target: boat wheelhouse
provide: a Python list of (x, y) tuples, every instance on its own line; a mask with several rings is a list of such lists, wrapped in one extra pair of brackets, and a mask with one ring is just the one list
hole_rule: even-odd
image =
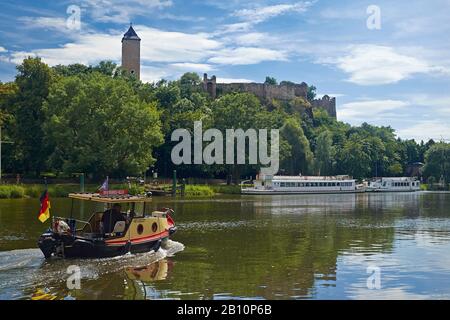
[[(172, 216), (173, 210), (166, 208), (148, 213), (150, 206), (151, 198), (144, 196), (133, 196), (125, 192), (109, 192), (103, 194), (81, 193), (68, 194), (72, 201), (72, 209), (69, 218), (53, 217), (51, 226), (39, 239), (38, 244), (46, 259), (54, 256), (66, 258), (103, 258), (119, 256), (129, 253), (139, 253), (157, 251), (169, 238), (176, 230)], [(73, 202), (77, 200), (92, 203), (96, 208), (100, 204), (100, 209), (95, 209), (88, 221), (84, 221), (73, 218), (74, 207)]]
[(349, 193), (353, 193), (364, 192), (364, 188), (356, 184), (356, 180), (348, 176), (284, 176), (258, 175), (252, 187), (244, 187), (245, 183), (244, 181), (241, 187), (241, 193), (249, 195), (253, 194), (257, 195), (272, 194), (326, 194)]
[(417, 180), (417, 178), (407, 177), (385, 177), (383, 178), (378, 178), (370, 182), (367, 188), (367, 192), (411, 192), (420, 191), (420, 181)]

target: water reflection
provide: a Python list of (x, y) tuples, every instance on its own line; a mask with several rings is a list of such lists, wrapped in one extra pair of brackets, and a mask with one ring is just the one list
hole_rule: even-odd
[[(239, 298), (283, 299), (406, 298), (450, 298), (450, 193), (396, 193), (392, 194), (375, 194), (335, 195), (222, 197), (213, 199), (175, 200), (168, 198), (155, 199), (153, 207), (173, 207), (179, 231), (174, 237), (175, 243), (183, 243), (186, 248), (167, 252), (162, 256), (132, 256), (109, 260), (82, 261), (82, 290), (66, 290), (65, 285), (67, 261), (44, 262), (38, 250), (17, 250), (0, 252), (0, 298), (29, 298), (39, 289), (48, 289), (59, 298), (92, 299), (216, 299)], [(33, 247), (42, 227), (39, 223), (29, 223), (30, 202), (16, 206), (12, 202), (0, 202), (0, 249), (5, 250)], [(368, 269), (371, 265), (381, 269), (381, 290), (371, 290), (367, 288)], [(65, 211), (67, 201), (55, 199), (53, 206), (58, 210)], [(20, 225), (26, 221), (30, 224), (24, 231)], [(15, 215), (11, 217), (9, 210), (15, 211)]]

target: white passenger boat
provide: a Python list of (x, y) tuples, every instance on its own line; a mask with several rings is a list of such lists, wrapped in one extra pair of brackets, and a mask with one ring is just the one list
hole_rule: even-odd
[(367, 192), (411, 192), (420, 191), (420, 182), (416, 178), (408, 177), (386, 177), (382, 178), (378, 178), (370, 182), (367, 188)]
[(245, 180), (241, 186), (241, 194), (252, 195), (286, 194), (328, 194), (351, 193), (357, 193), (364, 192), (365, 188), (356, 184), (356, 181), (348, 176), (284, 176), (258, 175), (252, 187), (245, 187)]

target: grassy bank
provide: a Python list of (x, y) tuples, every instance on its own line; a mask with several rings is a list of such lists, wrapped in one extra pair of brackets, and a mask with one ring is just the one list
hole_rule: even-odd
[[(45, 189), (45, 185), (0, 185), (0, 199), (15, 198), (38, 198), (42, 194)], [(66, 197), (70, 192), (79, 192), (79, 185), (51, 185), (47, 187), (49, 192), (52, 197)]]
[[(0, 185), (0, 199), (36, 198), (39, 198), (45, 189), (45, 185), (31, 184), (23, 184), (19, 185)], [(219, 194), (240, 194), (240, 186), (216, 185), (186, 185), (185, 194), (186, 197), (210, 197)], [(81, 187), (77, 184), (56, 184), (48, 186), (50, 197), (66, 197), (70, 193), (79, 192)], [(128, 189), (131, 194), (143, 194), (146, 189), (142, 186), (133, 185), (130, 189), (127, 184), (117, 184), (115, 185), (110, 185), (111, 190), (124, 189)], [(99, 185), (85, 185), (85, 192), (95, 192)]]

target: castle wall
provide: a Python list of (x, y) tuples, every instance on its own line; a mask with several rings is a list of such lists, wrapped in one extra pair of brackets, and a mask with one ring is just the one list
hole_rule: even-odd
[(316, 99), (310, 102), (314, 109), (315, 108), (322, 108), (332, 117), (337, 118), (336, 105), (336, 98), (331, 98), (327, 95), (326, 95), (321, 99)]
[[(306, 83), (297, 84), (289, 82), (283, 82), (279, 85), (272, 85), (261, 83), (229, 83), (231, 84), (218, 83), (215, 76), (208, 80), (207, 74), (204, 74), (203, 83), (203, 89), (214, 99), (218, 96), (229, 93), (236, 92), (247, 92), (253, 94), (266, 103), (270, 104), (274, 99), (284, 101), (291, 101), (297, 97), (301, 97), (307, 100), (308, 86)], [(327, 111), (330, 116), (336, 118), (336, 99), (326, 95), (320, 99), (316, 99), (310, 102), (313, 108), (322, 108)]]
[(307, 93), (307, 84), (293, 84), (271, 85), (259, 83), (240, 83), (222, 84), (218, 83), (220, 84), (216, 84), (217, 94), (224, 94), (234, 92), (248, 92), (252, 93), (259, 98), (265, 102), (270, 103), (274, 99), (285, 101), (289, 101), (297, 97), (302, 97), (306, 99)]

